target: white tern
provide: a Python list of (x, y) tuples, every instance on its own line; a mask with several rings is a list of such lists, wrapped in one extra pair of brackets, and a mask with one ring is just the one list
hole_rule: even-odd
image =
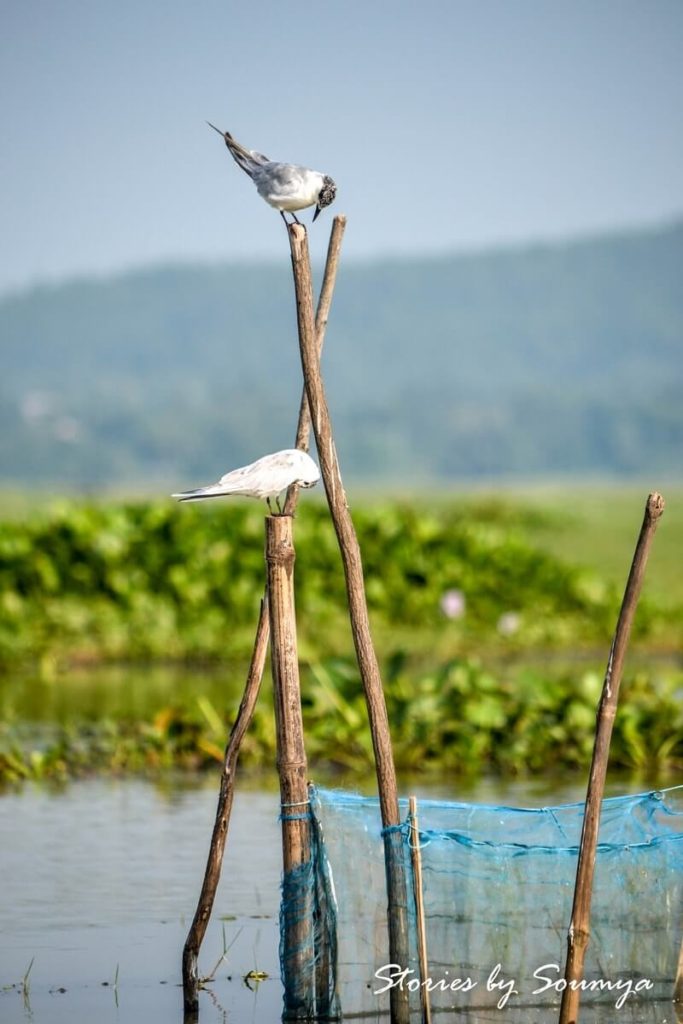
[(315, 462), (306, 452), (296, 449), (286, 449), (263, 457), (248, 465), (228, 472), (216, 484), (171, 495), (181, 501), (194, 501), (223, 496), (238, 495), (266, 500), (271, 512), (270, 499), (279, 495), (293, 484), (297, 484), (303, 488), (312, 488), (320, 478), (320, 472)]

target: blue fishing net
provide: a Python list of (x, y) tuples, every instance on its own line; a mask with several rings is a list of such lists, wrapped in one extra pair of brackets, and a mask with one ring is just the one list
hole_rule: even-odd
[[(463, 1021), (518, 1020), (527, 1023), (557, 1019), (584, 806), (580, 803), (537, 810), (425, 800), (418, 804), (431, 1008)], [(683, 786), (663, 791), (608, 799), (603, 802), (593, 892), (590, 942), (586, 956), (581, 1020), (652, 1023), (676, 1020), (671, 1004), (683, 932)], [(330, 1016), (378, 1018), (389, 1012), (390, 987), (403, 985), (417, 1014), (420, 1002), (411, 846), (417, 840), (408, 816), (407, 800), (400, 802), (404, 820), (400, 830), (408, 896), (409, 936), (408, 962), (392, 967), (388, 944), (384, 839), (377, 800), (343, 792), (314, 789), (311, 796), (313, 855), (303, 890), (318, 908), (315, 929), (307, 934), (307, 957), (296, 962), (310, 978), (318, 971), (318, 1005)], [(305, 915), (296, 878), (284, 881), (281, 935), (291, 931), (290, 911)], [(292, 1018), (306, 1002), (291, 991)], [(289, 966), (285, 979), (285, 1011), (288, 1005), (288, 979), (299, 974)], [(330, 989), (324, 997), (323, 975)]]
[(312, 1018), (336, 1020), (341, 1016), (337, 986), (337, 906), (319, 818), (313, 811), (314, 790), (311, 786), (311, 805), (293, 813), (289, 807), (283, 809), (281, 819), (309, 821), (310, 860), (283, 875), (280, 917), (280, 937), (279, 954), (284, 993), (284, 1016), (291, 1020), (303, 1020)]

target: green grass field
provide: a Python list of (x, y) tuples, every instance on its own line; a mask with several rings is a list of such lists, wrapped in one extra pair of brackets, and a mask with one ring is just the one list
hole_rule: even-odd
[[(622, 587), (625, 583), (642, 519), (648, 491), (616, 487), (612, 489), (581, 490), (574, 495), (558, 491), (532, 493), (521, 496), (529, 505), (538, 502), (539, 507), (557, 517), (557, 526), (552, 530), (540, 529), (534, 539), (552, 553), (571, 561), (591, 566), (602, 576)], [(664, 605), (677, 605), (683, 603), (683, 489), (662, 490), (667, 504), (653, 544), (643, 591)]]
[[(538, 518), (528, 517), (524, 528), (527, 539), (568, 562), (590, 567), (601, 577), (621, 587), (625, 584), (641, 523), (647, 497), (651, 490), (659, 489), (666, 501), (665, 512), (657, 531), (648, 566), (644, 592), (665, 605), (683, 605), (683, 488), (679, 483), (670, 487), (627, 484), (577, 484), (573, 487), (566, 484), (547, 484), (477, 488), (468, 493), (437, 494), (434, 501), (479, 506), (483, 500), (502, 502), (514, 509), (521, 508), (539, 513)], [(417, 502), (423, 507), (424, 498)]]

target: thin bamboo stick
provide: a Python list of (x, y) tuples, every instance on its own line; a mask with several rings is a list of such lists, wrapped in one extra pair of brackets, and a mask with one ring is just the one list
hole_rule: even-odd
[(664, 509), (664, 499), (657, 493), (651, 493), (647, 500), (643, 522), (638, 539), (610, 652), (597, 716), (594, 746), (586, 799), (570, 927), (568, 933), (568, 945), (565, 972), (566, 987), (563, 992), (559, 1020), (560, 1024), (577, 1024), (581, 991), (571, 983), (578, 983), (583, 976), (584, 960), (590, 937), (590, 910), (600, 814), (607, 770), (611, 737), (617, 706), (624, 661), (636, 609), (641, 590), (650, 549), (658, 523)]
[(431, 1024), (431, 1009), (430, 994), (428, 988), (429, 974), (427, 949), (421, 850), (416, 796), (409, 796), (410, 843), (414, 882), (414, 891), (416, 910), (418, 945), (418, 956), (421, 987), (420, 992), (423, 1024)]
[[(408, 966), (407, 889), (400, 832), (394, 829), (400, 824), (396, 777), (386, 705), (379, 667), (371, 636), (360, 549), (349, 510), (336, 451), (317, 349), (313, 313), (313, 291), (306, 230), (301, 224), (289, 225), (289, 234), (295, 287), (300, 350), (304, 380), (325, 490), (342, 557), (353, 640), (366, 699), (376, 767), (381, 815), (385, 833), (384, 849), (387, 875), (389, 950), (392, 962)], [(403, 1024), (409, 1020), (408, 990), (395, 985), (390, 992), (392, 1024)]]
[[(334, 218), (329, 244), (323, 281), (319, 297), (315, 321), (316, 351), (319, 360), (322, 351), (336, 278), (341, 244), (346, 224), (346, 216), (339, 215)], [(311, 422), (306, 388), (304, 383), (302, 391), (295, 444), (296, 448), (308, 451), (309, 447)], [(285, 515), (294, 515), (298, 496), (298, 485), (292, 485), (287, 493), (284, 509)]]
[[(185, 1014), (191, 1017), (198, 1013), (198, 956), (212, 910), (220, 877), (233, 800), (235, 775), (240, 746), (254, 713), (265, 665), (270, 633), (266, 587), (260, 609), (251, 661), (245, 685), (243, 697), (226, 746), (215, 820), (203, 882), (194, 917), (185, 942), (182, 963)], [(322, 350), (335, 283), (346, 218), (338, 215), (333, 222), (316, 317), (316, 338), (318, 350)], [(305, 387), (302, 392), (296, 435), (295, 446), (307, 450), (310, 431), (310, 422)], [(297, 501), (297, 493), (287, 494), (287, 514), (293, 515)]]
[(683, 940), (679, 950), (679, 955), (674, 990), (673, 1001), (677, 1008), (677, 1012), (680, 1020), (680, 1015), (683, 1008)]
[(184, 1007), (186, 1023), (198, 1015), (198, 990), (200, 981), (198, 973), (198, 955), (210, 917), (220, 876), (234, 796), (234, 782), (240, 746), (254, 713), (265, 663), (269, 634), (267, 600), (265, 596), (261, 603), (255, 642), (243, 696), (227, 742), (221, 776), (217, 810), (203, 882), (195, 914), (186, 939), (182, 958)]
[[(292, 518), (288, 516), (268, 516), (266, 520), (266, 555), (271, 635), (271, 654), (277, 739), (277, 762), (280, 782), (283, 866), (285, 878), (311, 861), (308, 782), (302, 718), (293, 581), (295, 554), (292, 535)], [(312, 903), (304, 881), (291, 895), (295, 903), (295, 911), (285, 912), (283, 941), (285, 953), (283, 961), (285, 1000), (284, 1019), (308, 1019), (315, 1014)]]

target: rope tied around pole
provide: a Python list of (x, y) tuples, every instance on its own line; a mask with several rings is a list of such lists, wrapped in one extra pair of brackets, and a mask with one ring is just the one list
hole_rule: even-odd
[[(311, 800), (310, 799), (303, 801), (280, 802), (281, 811), (278, 819), (280, 822), (289, 821), (303, 821), (310, 820), (312, 816)], [(290, 814), (286, 814), (282, 811), (287, 808), (295, 808), (298, 807), (307, 807), (306, 813)]]

